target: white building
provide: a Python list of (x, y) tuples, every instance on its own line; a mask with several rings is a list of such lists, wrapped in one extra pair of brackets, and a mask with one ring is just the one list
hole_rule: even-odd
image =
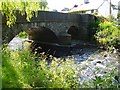
[[(120, 0), (118, 3), (118, 14), (120, 15)], [(118, 16), (118, 18), (117, 18), (120, 23), (120, 16)]]
[(82, 13), (95, 14), (95, 13), (101, 16), (107, 17), (111, 14), (112, 15), (116, 18), (117, 18), (117, 13), (119, 12), (115, 9), (114, 8), (113, 6), (115, 6), (111, 4), (111, 12), (110, 9), (110, 2), (108, 0), (104, 0), (98, 3), (98, 1), (99, 0), (95, 0), (97, 3), (98, 4), (92, 3), (84, 4), (77, 6), (79, 7), (74, 8), (68, 12), (72, 12), (77, 13), (75, 12), (79, 13), (80, 12), (81, 13), (82, 11)]
[(120, 14), (120, 0), (118, 3), (118, 11)]

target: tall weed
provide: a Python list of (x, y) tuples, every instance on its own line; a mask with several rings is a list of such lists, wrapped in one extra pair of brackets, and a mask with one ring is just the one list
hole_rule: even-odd
[(2, 69), (2, 74), (3, 88), (37, 88), (35, 87), (44, 88), (77, 88), (79, 87), (78, 78), (78, 73), (76, 70), (77, 66), (73, 64), (75, 63), (74, 62), (70, 60), (65, 60), (65, 61), (59, 58), (55, 58), (51, 56), (52, 57), (48, 59), (52, 59), (52, 61), (48, 63), (47, 60), (46, 56), (42, 54), (38, 57), (26, 50), (22, 51), (10, 51), (10, 50), (6, 48), (2, 48), (2, 62), (3, 60)]

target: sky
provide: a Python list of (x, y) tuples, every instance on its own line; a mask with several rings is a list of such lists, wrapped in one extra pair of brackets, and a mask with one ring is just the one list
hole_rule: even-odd
[[(62, 9), (66, 7), (67, 8), (72, 8), (75, 4), (80, 5), (84, 3), (84, 0), (46, 0), (48, 3), (49, 10), (53, 10), (56, 9), (57, 11), (61, 11)], [(104, 1), (102, 0), (89, 0), (90, 3), (96, 3), (93, 5), (98, 5), (96, 4)], [(112, 4), (113, 4), (117, 5), (118, 3), (118, 1), (120, 1), (120, 0), (116, 0), (111, 0)], [(109, 1), (110, 0), (108, 0), (108, 1)]]

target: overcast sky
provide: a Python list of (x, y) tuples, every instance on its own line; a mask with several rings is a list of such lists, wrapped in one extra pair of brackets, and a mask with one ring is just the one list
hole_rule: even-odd
[[(84, 3), (84, 0), (46, 0), (48, 3), (49, 10), (51, 10), (55, 9), (59, 11), (60, 11), (64, 8), (67, 7), (68, 8), (72, 8), (75, 4), (79, 5)], [(95, 5), (98, 5), (96, 4), (104, 1), (102, 0), (89, 0), (90, 3), (95, 3)], [(111, 0), (112, 4), (118, 5), (116, 4), (118, 4), (118, 1), (120, 1), (120, 0), (115, 0)], [(110, 0), (108, 0), (108, 1), (109, 1)]]

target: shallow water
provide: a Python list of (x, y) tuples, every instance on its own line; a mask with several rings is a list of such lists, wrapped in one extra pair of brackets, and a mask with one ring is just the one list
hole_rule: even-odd
[(8, 47), (12, 50), (22, 50), (24, 48), (23, 44), (25, 40), (28, 40), (28, 38), (23, 38), (25, 39), (21, 38), (20, 38), (17, 36), (13, 38), (8, 45)]

